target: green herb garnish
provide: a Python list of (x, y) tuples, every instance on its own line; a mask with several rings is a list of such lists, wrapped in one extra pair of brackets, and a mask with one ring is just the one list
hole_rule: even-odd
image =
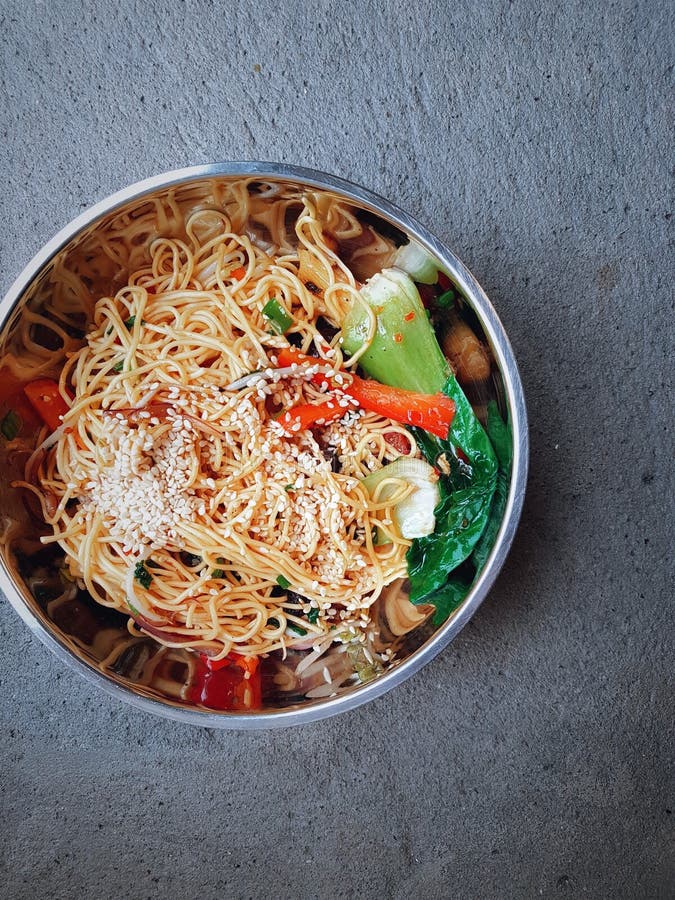
[(153, 577), (146, 567), (145, 562), (141, 561), (136, 564), (134, 571), (134, 577), (144, 589), (148, 589), (152, 581)]
[[(133, 315), (123, 322), (128, 331), (131, 331), (137, 318), (136, 315)], [(140, 324), (144, 325), (146, 324), (145, 320), (141, 319)]]
[(19, 415), (13, 410), (9, 410), (0, 423), (0, 430), (5, 438), (10, 441), (16, 438), (22, 427), (22, 421)]
[(453, 290), (447, 290), (436, 298), (433, 302), (438, 308), (447, 309), (453, 306), (456, 298)]
[(113, 373), (118, 373), (122, 372), (124, 364), (124, 360), (117, 362), (112, 368)]
[(211, 577), (215, 579), (222, 579), (225, 577), (225, 573), (223, 569), (221, 568), (214, 568), (211, 574)]
[(291, 582), (282, 575), (278, 575), (276, 579), (276, 583), (280, 587), (285, 590), (290, 587)]
[(316, 624), (318, 620), (319, 616), (319, 612), (320, 612), (318, 608), (312, 608), (307, 615), (308, 622), (312, 624)]
[(300, 627), (292, 622), (287, 622), (287, 628), (291, 631), (295, 633), (300, 636), (305, 636), (307, 633), (306, 629)]
[(285, 485), (284, 490), (287, 492), (295, 491), (297, 489), (296, 488), (295, 484), (289, 484)]

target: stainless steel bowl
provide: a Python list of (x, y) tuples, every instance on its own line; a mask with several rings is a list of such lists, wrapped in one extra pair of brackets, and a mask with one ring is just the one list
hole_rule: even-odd
[[(526, 409), (515, 358), (502, 324), (483, 290), (459, 259), (410, 216), (368, 190), (324, 173), (272, 163), (241, 162), (200, 166), (169, 172), (133, 185), (100, 202), (71, 222), (37, 253), (11, 287), (0, 305), (0, 339), (16, 324), (28, 300), (48, 288), (48, 275), (55, 265), (68, 267), (76, 257), (92, 252), (97, 231), (109, 225), (116, 217), (130, 215), (149, 204), (171, 196), (200, 198), (223, 182), (259, 180), (293, 191), (308, 189), (328, 192), (359, 209), (374, 214), (419, 241), (438, 258), (469, 304), (491, 349), (503, 405), (510, 418), (513, 435), (513, 459), (510, 485), (504, 517), (492, 552), (464, 602), (448, 621), (434, 630), (421, 630), (398, 663), (365, 685), (355, 685), (334, 697), (318, 700), (305, 700), (246, 714), (209, 711), (186, 699), (181, 687), (180, 660), (165, 654), (155, 667), (152, 682), (136, 677), (120, 664), (120, 641), (130, 638), (123, 625), (107, 619), (104, 610), (69, 609), (67, 616), (32, 595), (26, 582), (30, 573), (17, 571), (16, 560), (2, 542), (0, 586), (13, 606), (35, 635), (61, 659), (94, 685), (141, 709), (185, 722), (209, 727), (255, 729), (301, 724), (346, 711), (379, 696), (414, 673), (446, 647), (474, 614), (491, 587), (505, 559), (513, 539), (523, 503), (528, 463), (528, 443)], [(12, 503), (6, 465), (1, 467), (0, 486), (3, 531), (10, 527), (16, 506)]]

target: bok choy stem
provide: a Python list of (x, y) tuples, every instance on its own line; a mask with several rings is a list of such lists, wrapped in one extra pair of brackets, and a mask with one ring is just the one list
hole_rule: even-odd
[(386, 269), (373, 277), (361, 290), (362, 301), (370, 306), (376, 317), (376, 328), (365, 352), (362, 345), (370, 338), (372, 322), (362, 304), (355, 303), (345, 318), (343, 326), (343, 346), (352, 355), (360, 350), (359, 365), (370, 376), (385, 384), (431, 394), (441, 392), (455, 402), (456, 411), (446, 440), (417, 428), (413, 430), (419, 446), (429, 463), (441, 469), (440, 500), (434, 511), (435, 527), (433, 533), (414, 539), (407, 555), (408, 571), (411, 587), (410, 598), (413, 603), (433, 603), (437, 609), (436, 621), (443, 621), (465, 597), (472, 580), (453, 574), (471, 556), (487, 525), (497, 481), (497, 460), (491, 442), (480, 424), (441, 350), (414, 283), (406, 273), (397, 269)]

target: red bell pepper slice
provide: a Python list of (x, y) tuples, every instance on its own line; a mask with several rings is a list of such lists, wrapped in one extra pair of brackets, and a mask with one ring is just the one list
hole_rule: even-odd
[[(443, 439), (447, 439), (449, 431), (455, 412), (455, 402), (441, 393), (430, 395), (384, 385), (372, 380), (366, 380), (354, 375), (347, 374), (344, 384), (331, 383), (333, 388), (341, 390), (356, 400), (363, 409), (377, 413), (400, 423), (419, 427)], [(317, 365), (318, 359), (308, 356), (293, 348), (284, 348), (277, 354), (278, 364), (285, 367), (294, 364)], [(326, 376), (319, 373), (311, 380), (321, 383), (326, 382)], [(351, 383), (346, 383), (351, 377)]]
[(40, 420), (24, 392), (24, 383), (14, 376), (9, 367), (1, 367), (0, 372), (0, 420), (4, 419), (7, 414), (12, 412), (16, 414), (20, 420), (18, 434), (25, 436), (37, 430), (41, 424)]
[(303, 404), (293, 407), (285, 412), (276, 420), (290, 436), (298, 431), (310, 429), (313, 425), (325, 424), (343, 416), (347, 411), (347, 407), (340, 406), (339, 401), (335, 399), (325, 403), (317, 404)]
[(34, 409), (49, 428), (54, 432), (62, 423), (62, 418), (69, 410), (69, 406), (63, 398), (60, 392), (58, 383), (52, 379), (42, 378), (29, 383), (24, 386), (24, 392)]
[(351, 382), (341, 388), (347, 395), (354, 398), (363, 409), (388, 417), (400, 423), (418, 427), (443, 439), (447, 439), (449, 431), (455, 412), (455, 404), (453, 400), (441, 393), (430, 395), (384, 385), (372, 380), (366, 380), (353, 375)]
[(242, 711), (259, 709), (262, 704), (262, 691), (259, 661), (258, 657), (247, 657), (232, 653), (223, 659), (216, 661), (204, 656), (199, 656), (190, 691), (191, 699), (210, 709), (232, 711)]
[[(320, 358), (307, 355), (293, 347), (283, 348), (277, 353), (278, 367), (289, 367), (294, 364), (303, 365), (318, 365), (329, 366), (333, 364), (330, 361)], [(317, 372), (311, 379), (314, 384), (321, 385), (327, 383), (328, 379), (327, 375), (321, 372)]]

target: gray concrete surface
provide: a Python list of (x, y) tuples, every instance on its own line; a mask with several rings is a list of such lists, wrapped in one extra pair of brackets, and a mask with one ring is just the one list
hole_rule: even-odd
[(48, 237), (90, 203), (143, 176), (187, 164), (231, 158), (262, 158), (310, 165), (359, 181), (410, 210), (453, 247), (478, 276), (503, 318), (520, 362), (531, 415), (531, 478), (521, 530), (499, 581), (475, 619), (447, 651), (405, 685), (365, 708), (300, 730), (251, 734), (208, 732), (145, 716), (95, 692), (36, 643), (6, 602), (0, 605), (2, 716), (0, 895), (11, 898), (531, 898), (657, 898), (673, 896), (672, 642), (672, 493), (669, 392), (672, 354), (672, 133), (673, 11), (667, 2), (358, 3), (40, 3), (0, 2), (2, 174), (0, 250), (2, 289)]

